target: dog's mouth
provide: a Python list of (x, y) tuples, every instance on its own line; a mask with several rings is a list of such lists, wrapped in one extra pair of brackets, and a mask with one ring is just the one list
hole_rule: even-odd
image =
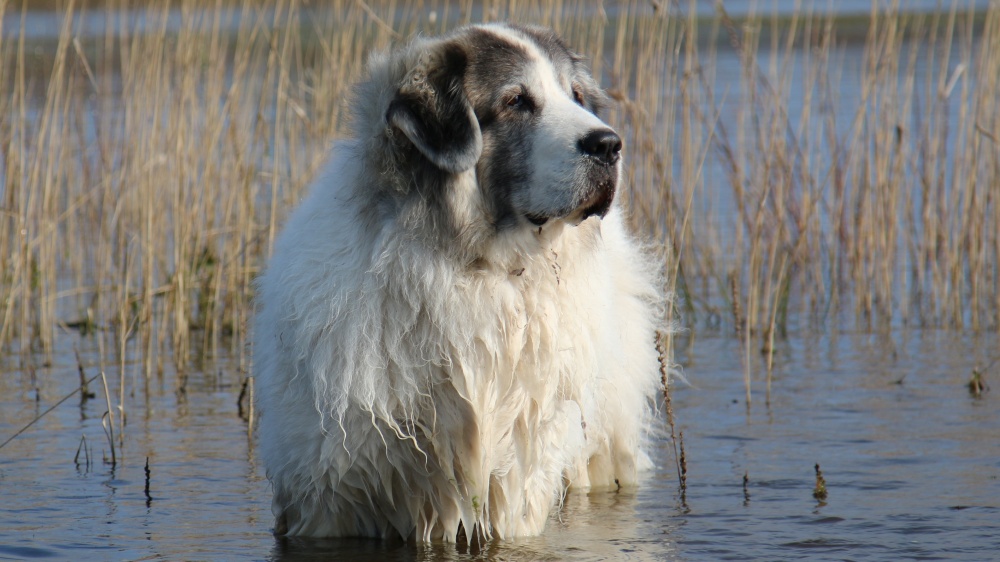
[(531, 224), (537, 227), (541, 227), (553, 219), (561, 219), (574, 226), (593, 216), (604, 217), (609, 211), (614, 199), (617, 185), (613, 179), (598, 182), (584, 200), (572, 210), (555, 214), (550, 216), (546, 215), (529, 213), (524, 216)]
[(602, 219), (610, 209), (615, 195), (617, 186), (615, 180), (606, 180), (598, 183), (593, 191), (580, 207), (582, 210), (579, 221), (581, 222), (592, 216), (598, 215)]

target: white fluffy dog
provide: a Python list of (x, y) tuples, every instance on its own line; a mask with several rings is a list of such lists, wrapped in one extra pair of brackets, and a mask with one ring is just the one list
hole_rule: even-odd
[(254, 356), (258, 394), (260, 454), (274, 489), (275, 533), (305, 536), (362, 536), (454, 541), (461, 534), (502, 538), (538, 534), (567, 489), (631, 485), (650, 460), (642, 450), (660, 377), (654, 339), (662, 308), (657, 268), (626, 233), (614, 195), (620, 183), (621, 138), (595, 115), (606, 99), (580, 60), (549, 30), (503, 25), (466, 27), (440, 39), (421, 39), (371, 61), (368, 78), (356, 90), (353, 141), (342, 144), (300, 208), (291, 216), (259, 285)]

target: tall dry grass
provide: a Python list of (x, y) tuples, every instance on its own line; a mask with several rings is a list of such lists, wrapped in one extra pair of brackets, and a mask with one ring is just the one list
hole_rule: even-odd
[[(254, 279), (285, 216), (322, 160), (328, 143), (344, 130), (348, 85), (360, 74), (365, 54), (418, 32), (435, 34), (469, 21), (508, 19), (552, 25), (588, 57), (616, 100), (608, 118), (626, 136), (630, 190), (626, 195), (635, 225), (661, 241), (676, 313), (691, 327), (722, 324), (740, 336), (749, 370), (754, 349), (767, 350), (788, 329), (837, 329), (845, 324), (879, 331), (903, 325), (996, 330), (1000, 322), (1000, 145), (1000, 83), (1000, 7), (975, 15), (957, 1), (940, 14), (910, 15), (876, 1), (867, 17), (851, 22), (802, 7), (788, 14), (753, 13), (732, 19), (722, 7), (711, 16), (697, 15), (696, 2), (460, 1), (215, 2), (110, 0), (94, 7), (67, 0), (58, 6), (63, 28), (53, 41), (27, 38), (23, 23), (0, 35), (0, 344), (8, 357), (45, 358), (76, 331), (99, 339), (102, 365), (117, 367), (123, 394), (126, 370), (149, 378), (169, 362), (183, 371), (192, 359), (230, 354), (245, 370)], [(101, 11), (108, 31), (86, 36), (81, 10)], [(26, 22), (21, 5), (0, 0), (3, 16)]]

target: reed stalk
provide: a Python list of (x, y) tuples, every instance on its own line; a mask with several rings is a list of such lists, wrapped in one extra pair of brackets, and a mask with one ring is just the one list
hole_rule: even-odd
[[(665, 248), (665, 284), (676, 296), (667, 310), (693, 331), (732, 310), (745, 370), (748, 403), (759, 357), (750, 350), (764, 348), (768, 384), (776, 347), (787, 330), (863, 329), (883, 332), (905, 326), (984, 330), (1000, 329), (1000, 203), (996, 186), (1000, 184), (1000, 5), (975, 13), (956, 0), (939, 13), (906, 14), (901, 3), (872, 2), (869, 14), (852, 19), (799, 6), (789, 13), (728, 14), (724, 1), (712, 16), (697, 12), (698, 2), (463, 1), (336, 1), (320, 4), (283, 0), (265, 6), (249, 0), (226, 2), (107, 0), (95, 6), (68, 1), (57, 8), (63, 25), (52, 41), (28, 39), (26, 4), (0, 0), (0, 15), (12, 13), (21, 26), (0, 33), (0, 342), (5, 357), (52, 356), (69, 329), (99, 340), (100, 366), (118, 368), (119, 438), (123, 435), (126, 369), (148, 381), (170, 366), (184, 372), (193, 360), (231, 356), (246, 373), (254, 278), (270, 253), (274, 237), (336, 138), (346, 133), (350, 84), (361, 75), (366, 54), (419, 33), (434, 34), (471, 21), (506, 19), (552, 25), (587, 58), (615, 101), (605, 117), (626, 139), (628, 189), (621, 194), (634, 227)], [(102, 9), (108, 25), (94, 38), (81, 29), (78, 11)]]

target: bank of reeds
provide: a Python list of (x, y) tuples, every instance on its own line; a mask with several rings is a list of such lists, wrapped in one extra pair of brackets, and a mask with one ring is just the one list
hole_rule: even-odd
[[(125, 370), (151, 376), (169, 361), (182, 371), (192, 358), (232, 354), (245, 369), (254, 277), (271, 248), (276, 231), (345, 123), (345, 100), (367, 52), (419, 32), (434, 34), (468, 21), (508, 18), (554, 26), (589, 58), (615, 101), (608, 118), (626, 137), (630, 191), (625, 195), (636, 226), (662, 242), (676, 312), (693, 328), (722, 324), (741, 336), (749, 365), (753, 349), (771, 350), (793, 320), (793, 329), (837, 329), (845, 324), (879, 331), (902, 325), (996, 330), (1000, 321), (1000, 119), (1000, 7), (976, 15), (956, 1), (942, 14), (909, 15), (874, 1), (870, 15), (848, 21), (804, 8), (783, 15), (765, 14), (698, 14), (695, 3), (545, 1), (529, 5), (515, 0), (449, 3), (432, 1), (222, 2), (109, 0), (98, 6), (60, 3), (62, 30), (50, 39), (31, 38), (26, 24), (5, 28), (0, 43), (0, 344), (8, 357), (49, 356), (68, 332), (91, 334), (101, 342), (101, 362)], [(82, 10), (102, 12), (107, 31), (87, 36)], [(25, 17), (19, 3), (0, 0), (6, 21)]]

